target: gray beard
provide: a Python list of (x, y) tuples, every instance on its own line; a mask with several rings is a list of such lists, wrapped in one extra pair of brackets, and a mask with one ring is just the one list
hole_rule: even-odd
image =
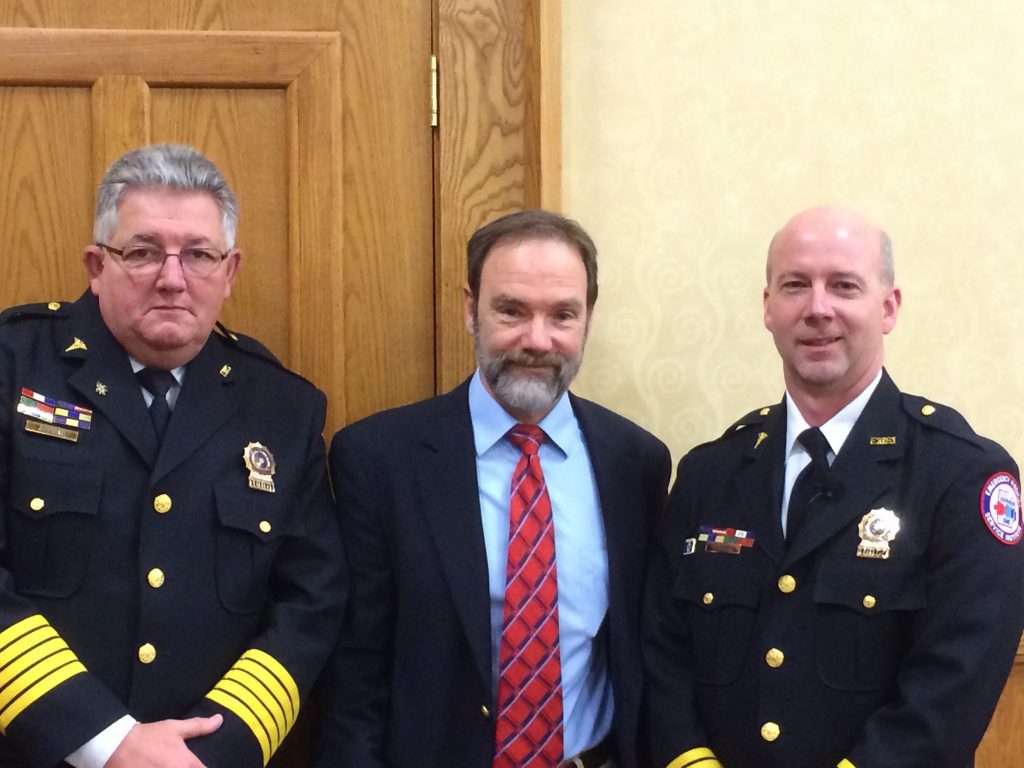
[[(479, 335), (475, 333), (474, 338), (477, 358), (481, 373), (497, 400), (503, 405), (515, 410), (531, 413), (548, 411), (568, 388), (579, 370), (582, 355), (574, 361), (555, 353), (533, 354), (518, 350), (505, 352), (489, 358), (483, 356), (479, 341)], [(549, 366), (550, 374), (543, 377), (520, 371), (517, 366), (525, 364)]]

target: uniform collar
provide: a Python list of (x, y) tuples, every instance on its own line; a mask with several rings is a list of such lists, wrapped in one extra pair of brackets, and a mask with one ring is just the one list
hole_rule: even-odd
[[(838, 454), (882, 378), (881, 368), (872, 381), (848, 404), (819, 428), (829, 442), (833, 459)], [(802, 447), (797, 447), (796, 440), (799, 435), (811, 426), (806, 422), (787, 389), (786, 397), (787, 425), (785, 455), (787, 460), (796, 452), (806, 453)]]

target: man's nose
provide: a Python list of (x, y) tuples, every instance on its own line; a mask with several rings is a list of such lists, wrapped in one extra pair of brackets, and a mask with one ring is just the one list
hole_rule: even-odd
[(525, 348), (544, 352), (549, 351), (552, 347), (551, 334), (546, 319), (542, 316), (538, 316), (530, 319), (524, 332), (524, 336), (523, 343)]

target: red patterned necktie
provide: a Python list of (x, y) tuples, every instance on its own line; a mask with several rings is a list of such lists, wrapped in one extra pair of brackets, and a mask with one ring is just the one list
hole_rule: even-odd
[(513, 473), (510, 504), (510, 526), (502, 634), (499, 655), (498, 706), (494, 768), (556, 768), (563, 758), (563, 711), (560, 662), (554, 527), (550, 500), (537, 452), (546, 435), (538, 426), (518, 425), (508, 432), (509, 439), (523, 453)]

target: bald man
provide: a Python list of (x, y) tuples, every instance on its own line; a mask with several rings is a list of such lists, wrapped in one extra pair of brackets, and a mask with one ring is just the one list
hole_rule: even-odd
[(715, 441), (695, 448), (681, 462), (649, 576), (644, 623), (647, 722), (657, 768), (963, 768), (970, 766), (1012, 664), (1022, 627), (1022, 560), (1019, 474), (1016, 464), (1001, 446), (976, 434), (957, 411), (924, 398), (901, 393), (883, 367), (883, 338), (894, 329), (901, 302), (889, 239), (882, 230), (850, 210), (822, 207), (799, 213), (773, 238), (768, 255), (763, 318), (782, 360), (786, 392), (782, 403), (750, 412)]

